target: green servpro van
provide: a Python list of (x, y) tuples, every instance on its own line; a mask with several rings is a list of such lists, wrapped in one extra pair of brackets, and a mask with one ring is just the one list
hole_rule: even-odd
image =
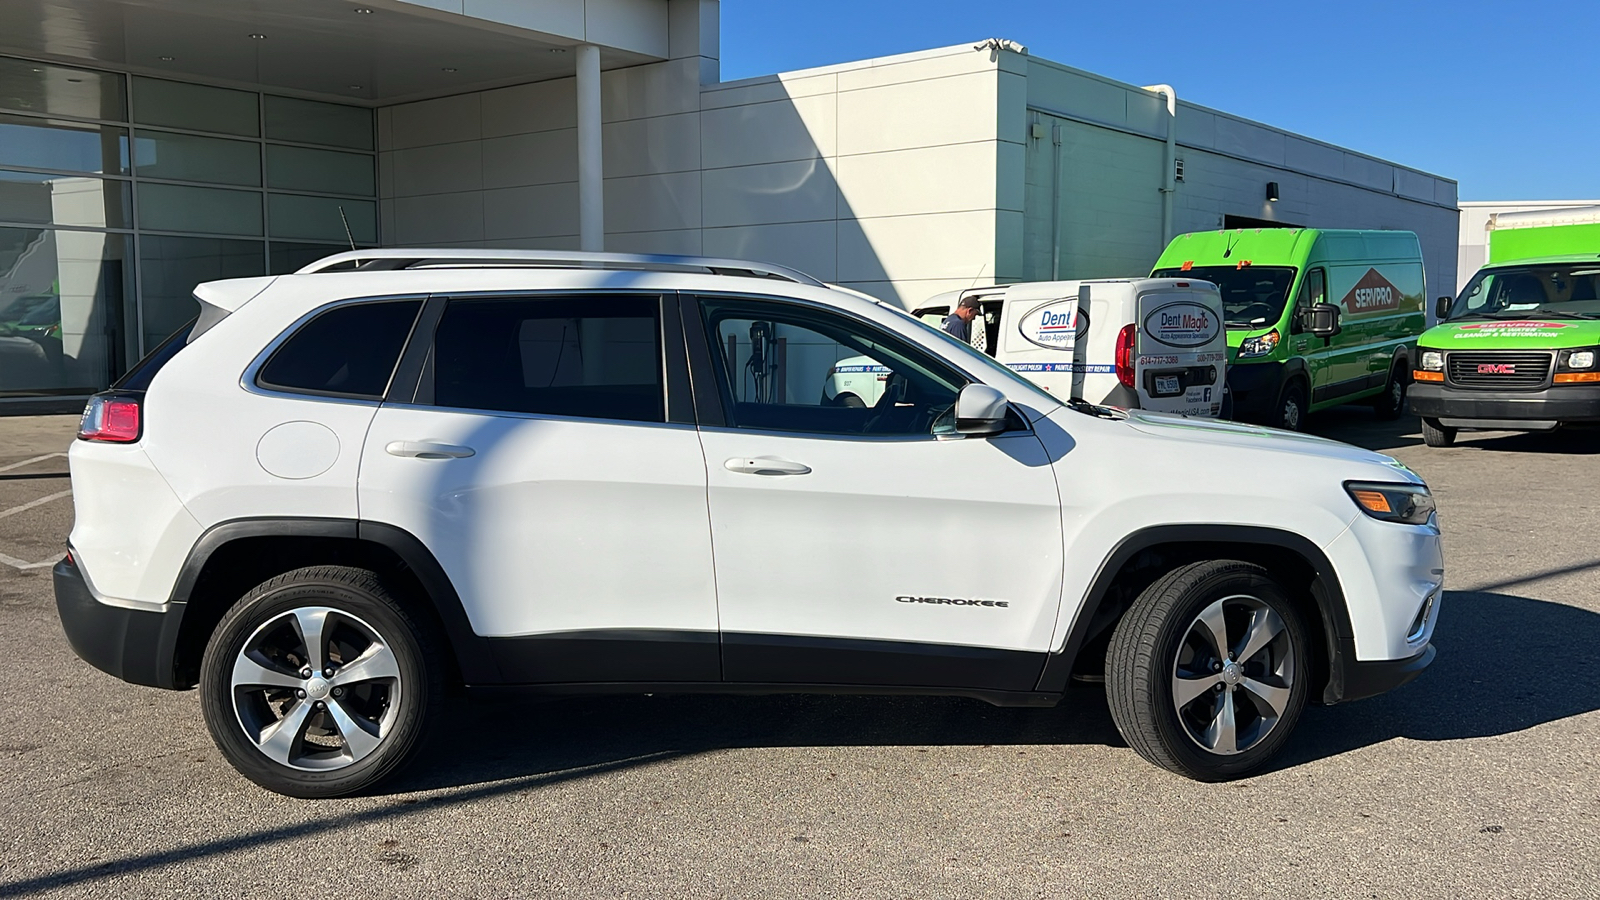
[(1251, 420), (1290, 430), (1302, 429), (1308, 412), (1357, 401), (1371, 402), (1381, 418), (1398, 418), (1404, 407), (1417, 338), (1426, 327), (1424, 272), (1419, 241), (1413, 232), (1287, 228), (1267, 228), (1188, 233), (1176, 237), (1158, 259), (1151, 277), (1190, 277), (1215, 282), (1221, 290), (1229, 350), (1227, 383), (1233, 418)]
[(1600, 424), (1600, 219), (1600, 206), (1496, 215), (1489, 223), (1488, 260), (1454, 300), (1442, 296), (1438, 302), (1439, 323), (1420, 338), (1411, 408), (1422, 420), (1424, 442), (1433, 447), (1449, 446), (1461, 430), (1549, 431), (1572, 424)]

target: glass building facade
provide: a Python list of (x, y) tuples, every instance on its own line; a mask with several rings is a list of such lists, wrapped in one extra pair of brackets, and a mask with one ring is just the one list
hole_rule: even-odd
[(374, 120), (370, 109), (204, 85), (0, 57), (0, 406), (15, 398), (80, 396), (105, 388), (131, 364), (196, 313), (193, 286), (208, 280), (288, 272), (331, 252), (378, 243)]

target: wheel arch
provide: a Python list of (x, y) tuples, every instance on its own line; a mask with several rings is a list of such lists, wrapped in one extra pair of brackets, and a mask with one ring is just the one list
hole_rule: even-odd
[(1128, 535), (1102, 560), (1064, 642), (1048, 658), (1038, 686), (1039, 691), (1058, 692), (1065, 690), (1074, 675), (1090, 674), (1103, 664), (1103, 653), (1115, 626), (1141, 590), (1175, 567), (1203, 559), (1237, 559), (1261, 565), (1281, 580), (1292, 599), (1303, 604), (1307, 627), (1312, 630), (1315, 661), (1313, 685), (1323, 684), (1322, 703), (1336, 702), (1343, 696), (1343, 648), (1353, 640), (1353, 630), (1343, 592), (1332, 564), (1320, 548), (1302, 535), (1272, 527), (1232, 525), (1168, 525), (1147, 527)]
[(453, 585), (430, 551), (414, 535), (393, 526), (350, 519), (273, 517), (232, 520), (211, 526), (196, 543), (182, 567), (170, 599), (173, 609), (183, 611), (170, 662), (171, 687), (186, 688), (197, 684), (200, 661), (209, 638), (228, 609), (250, 589), (276, 575), (308, 565), (346, 565), (375, 571), (402, 602), (439, 631), (449, 652), (447, 675), (466, 683), (496, 683), (501, 677), (481, 638), (473, 632)]

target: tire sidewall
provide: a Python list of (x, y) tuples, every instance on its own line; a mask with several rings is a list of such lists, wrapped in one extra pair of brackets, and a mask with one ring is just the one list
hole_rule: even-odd
[[(422, 737), (421, 726), (439, 693), (438, 675), (429, 668), (413, 626), (390, 600), (338, 581), (304, 577), (273, 580), (245, 597), (226, 614), (208, 642), (202, 661), (199, 684), (203, 717), (219, 750), (242, 775), (270, 790), (295, 797), (314, 798), (348, 795), (383, 779), (411, 758)], [(360, 619), (375, 630), (395, 655), (401, 680), (400, 703), (389, 732), (370, 754), (349, 766), (331, 771), (307, 771), (283, 766), (262, 754), (240, 725), (232, 701), (232, 667), (251, 635), (264, 623), (288, 611), (309, 606), (329, 607)]]
[[(1163, 744), (1193, 776), (1206, 780), (1222, 780), (1255, 770), (1277, 753), (1293, 731), (1306, 702), (1310, 670), (1309, 645), (1301, 614), (1274, 581), (1258, 574), (1237, 571), (1218, 573), (1194, 584), (1159, 628), (1151, 686), (1157, 727)], [(1171, 680), (1179, 649), (1199, 613), (1221, 597), (1247, 595), (1265, 602), (1284, 621), (1294, 653), (1295, 673), (1288, 706), (1271, 732), (1254, 746), (1241, 753), (1230, 755), (1211, 754), (1195, 743), (1184, 728), (1173, 705)]]
[[(1273, 426), (1285, 430), (1300, 432), (1304, 431), (1309, 410), (1308, 392), (1304, 380), (1297, 376), (1288, 382), (1279, 396), (1277, 406), (1273, 415)], [(1299, 413), (1294, 425), (1289, 423), (1286, 412), (1291, 399), (1296, 403)]]

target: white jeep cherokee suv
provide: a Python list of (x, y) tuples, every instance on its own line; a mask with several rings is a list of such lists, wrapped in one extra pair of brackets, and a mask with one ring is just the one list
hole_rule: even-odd
[[(127, 681), (175, 690), (199, 686), (206, 723), (222, 753), (247, 777), (282, 794), (324, 798), (368, 788), (412, 758), (440, 713), (446, 685), (518, 685), (545, 692), (951, 693), (1005, 705), (1055, 705), (1073, 682), (1102, 682), (1118, 729), (1150, 762), (1201, 780), (1223, 780), (1259, 770), (1285, 742), (1305, 705), (1362, 698), (1405, 683), (1428, 665), (1444, 570), (1432, 499), (1422, 480), (1390, 458), (1331, 441), (1266, 429), (1061, 402), (992, 360), (893, 307), (788, 270), (733, 260), (491, 251), (379, 250), (338, 254), (290, 275), (201, 284), (199, 318), (88, 405), (70, 460), (77, 515), (66, 558), (53, 570), (60, 617), (73, 648), (90, 663)], [(889, 371), (871, 405), (828, 404), (822, 387), (837, 361), (865, 355)]]

